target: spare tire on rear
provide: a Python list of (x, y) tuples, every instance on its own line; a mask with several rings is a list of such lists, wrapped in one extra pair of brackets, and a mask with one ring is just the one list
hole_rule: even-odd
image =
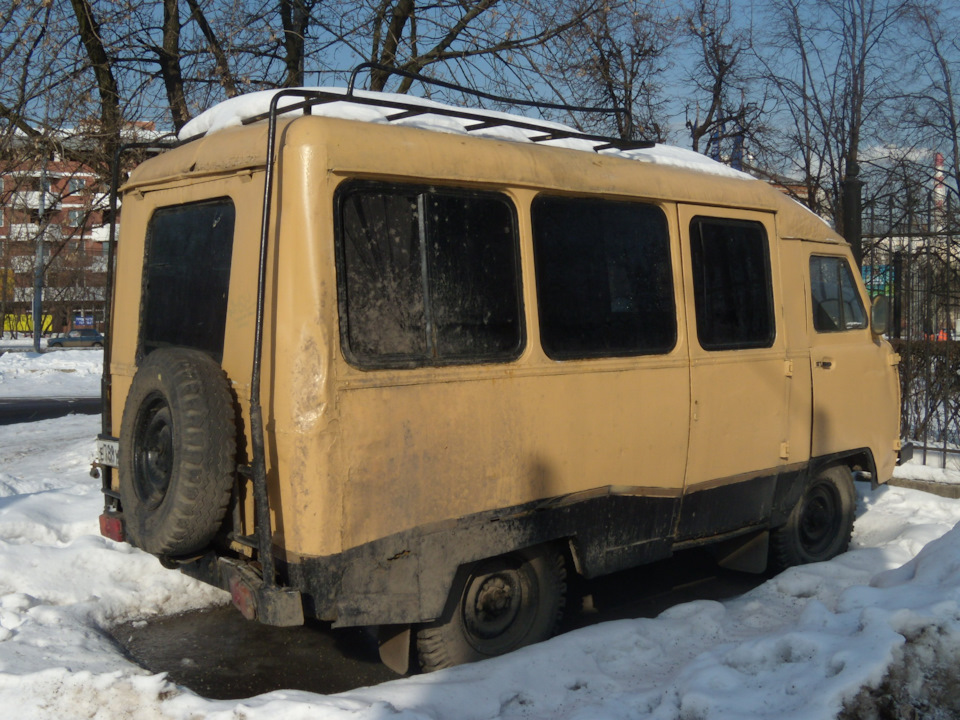
[(162, 348), (149, 354), (135, 375), (124, 406), (119, 449), (119, 483), (126, 538), (134, 545), (156, 555), (175, 557), (196, 553), (208, 546), (222, 523), (234, 483), (236, 445), (234, 404), (225, 373), (213, 359), (199, 351), (183, 348)]

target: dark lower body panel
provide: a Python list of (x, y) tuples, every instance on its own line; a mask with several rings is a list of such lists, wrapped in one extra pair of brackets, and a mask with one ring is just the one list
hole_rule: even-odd
[[(297, 562), (277, 562), (280, 585), (301, 592), (304, 615), (332, 621), (338, 626), (395, 625), (428, 621), (442, 617), (458, 572), (472, 562), (548, 542), (567, 542), (577, 571), (590, 578), (666, 558), (678, 549), (746, 536), (783, 524), (799, 499), (812, 472), (840, 458), (833, 457), (716, 482), (675, 495), (639, 487), (620, 493), (606, 489), (465, 516), (458, 519), (401, 532), (328, 557), (306, 557)], [(209, 555), (180, 567), (185, 573), (232, 591), (237, 602), (237, 566), (243, 562)], [(254, 581), (253, 602), (262, 593), (264, 603), (272, 602), (270, 593), (259, 590)], [(258, 616), (265, 621), (272, 610), (268, 606)]]

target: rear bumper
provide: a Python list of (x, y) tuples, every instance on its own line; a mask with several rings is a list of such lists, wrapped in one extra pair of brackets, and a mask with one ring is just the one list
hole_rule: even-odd
[(181, 565), (179, 569), (185, 574), (230, 592), (233, 603), (247, 619), (256, 620), (268, 625), (285, 627), (302, 625), (304, 621), (302, 594), (297, 590), (266, 585), (260, 575), (245, 561), (221, 557), (209, 553), (199, 558)]

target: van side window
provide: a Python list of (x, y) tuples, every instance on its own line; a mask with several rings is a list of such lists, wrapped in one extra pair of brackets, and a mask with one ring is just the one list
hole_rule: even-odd
[(512, 360), (518, 357), (523, 347), (523, 332), (516, 213), (508, 198), (496, 194), (367, 182), (349, 182), (338, 191), (337, 245), (342, 347), (347, 357), (359, 367), (403, 367)]
[(852, 275), (850, 267), (845, 258), (838, 257), (812, 256), (810, 260), (810, 277), (814, 327), (817, 332), (832, 332), (863, 329), (867, 327), (867, 316)]
[(219, 362), (222, 358), (234, 237), (235, 207), (230, 197), (208, 201), (160, 208), (155, 211), (147, 227), (142, 299), (140, 348), (144, 355), (160, 347), (175, 346), (194, 348), (207, 352)]
[(588, 198), (538, 196), (531, 205), (541, 339), (544, 352), (553, 359), (563, 359), (667, 353), (676, 345), (677, 329), (668, 226), (664, 212), (656, 205)]
[(723, 350), (771, 347), (775, 338), (775, 330), (769, 250), (766, 232), (761, 223), (717, 218), (696, 217), (691, 222), (690, 235), (697, 332), (700, 345), (706, 350)]

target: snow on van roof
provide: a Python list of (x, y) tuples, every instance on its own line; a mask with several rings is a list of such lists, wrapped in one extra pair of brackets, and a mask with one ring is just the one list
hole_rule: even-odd
[[(457, 134), (468, 134), (468, 126), (475, 124), (473, 120), (427, 113), (399, 119), (389, 120), (397, 111), (394, 107), (352, 103), (347, 100), (316, 105), (310, 109), (313, 115), (384, 124), (388, 123)], [(245, 119), (268, 113), (272, 98), (281, 90), (264, 90), (226, 100), (205, 111), (184, 126), (178, 136), (182, 142), (226, 128), (241, 125)], [(659, 144), (649, 148), (621, 150), (609, 148), (600, 151), (605, 155), (614, 155), (644, 162), (687, 169), (719, 176), (741, 179), (755, 179), (748, 175), (695, 152), (677, 147)], [(518, 142), (530, 142), (539, 132), (531, 129), (494, 125), (480, 129), (469, 130), (469, 134), (485, 137)], [(364, 98), (446, 110), (457, 108), (427, 99), (404, 95), (355, 90), (354, 95)], [(503, 112), (470, 108), (470, 113), (496, 119), (516, 120), (535, 125), (544, 130), (574, 130), (562, 124)], [(551, 146), (593, 152), (602, 142), (577, 138), (556, 138), (543, 143)], [(309, 87), (298, 89), (346, 95), (346, 87)], [(301, 103), (301, 97), (290, 96), (280, 100), (279, 108)], [(300, 108), (289, 113), (303, 113)]]

